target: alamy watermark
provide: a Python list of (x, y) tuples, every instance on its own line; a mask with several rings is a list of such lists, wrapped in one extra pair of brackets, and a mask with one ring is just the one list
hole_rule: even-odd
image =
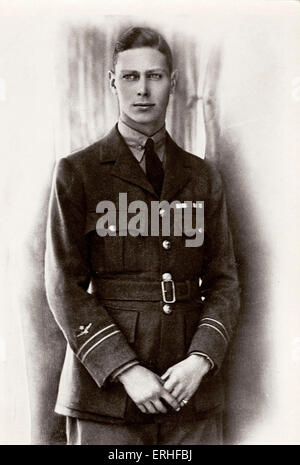
[(172, 234), (175, 236), (186, 236), (185, 247), (198, 247), (202, 245), (204, 240), (204, 201), (185, 201), (183, 202), (175, 200), (170, 203), (167, 201), (151, 201), (150, 204), (143, 201), (136, 200), (128, 203), (127, 193), (120, 193), (117, 206), (114, 202), (106, 200), (100, 201), (97, 205), (96, 212), (103, 214), (98, 220), (96, 226), (96, 230), (99, 236), (103, 237), (107, 236), (125, 236), (129, 235), (134, 236), (169, 236)]

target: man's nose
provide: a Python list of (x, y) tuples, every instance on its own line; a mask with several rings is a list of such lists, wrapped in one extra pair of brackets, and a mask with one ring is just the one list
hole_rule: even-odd
[(142, 78), (139, 80), (138, 95), (141, 96), (148, 96), (149, 94), (149, 89), (147, 84), (147, 80), (146, 78)]

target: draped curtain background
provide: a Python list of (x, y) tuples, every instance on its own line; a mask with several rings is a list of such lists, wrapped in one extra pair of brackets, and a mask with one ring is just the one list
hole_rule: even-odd
[(65, 342), (52, 317), (46, 300), (43, 277), (46, 217), (52, 171), (57, 159), (98, 139), (112, 127), (118, 116), (117, 104), (109, 89), (107, 76), (113, 43), (120, 30), (131, 24), (143, 24), (158, 28), (170, 43), (180, 75), (176, 96), (171, 99), (167, 117), (167, 128), (178, 144), (201, 157), (206, 157), (218, 164), (225, 182), (242, 290), (242, 306), (239, 327), (228, 354), (226, 371), (228, 406), (225, 417), (225, 430), (227, 443), (291, 442), (296, 439), (300, 415), (297, 401), (299, 366), (299, 319), (296, 302), (299, 294), (290, 290), (290, 276), (297, 277), (299, 248), (290, 246), (297, 243), (293, 222), (298, 204), (296, 175), (298, 138), (295, 130), (299, 121), (296, 110), (298, 93), (290, 85), (300, 72), (297, 66), (296, 46), (299, 20), (299, 9), (273, 5), (268, 7), (256, 6), (253, 10), (233, 7), (222, 9), (203, 7), (196, 16), (172, 16), (161, 14), (148, 20), (127, 16), (103, 16), (100, 10), (80, 12), (40, 10), (38, 22), (34, 10), (13, 11), (2, 22), (2, 53), (0, 73), (0, 122), (4, 130), (2, 140), (4, 158), (1, 208), (4, 218), (1, 227), (1, 277), (2, 281), (0, 342), (1, 410), (0, 443), (29, 443), (29, 426), (31, 430), (31, 441), (36, 444), (64, 444), (64, 419), (53, 414), (60, 369), (63, 361)]

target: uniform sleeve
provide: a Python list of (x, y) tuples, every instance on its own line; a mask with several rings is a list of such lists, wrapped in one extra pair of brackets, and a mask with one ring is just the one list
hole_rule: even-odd
[(210, 193), (208, 201), (204, 205), (205, 213), (204, 236), (204, 261), (201, 278), (202, 279), (201, 294), (204, 300), (198, 327), (193, 337), (188, 352), (201, 352), (207, 355), (213, 362), (215, 371), (220, 368), (237, 321), (240, 299), (238, 276), (227, 212), (225, 197), (221, 178), (219, 172), (211, 167), (212, 172)]
[(100, 387), (115, 370), (137, 357), (124, 336), (104, 307), (99, 302), (97, 298), (87, 292), (90, 280), (90, 271), (88, 263), (88, 247), (85, 231), (86, 214), (84, 188), (79, 175), (75, 171), (69, 159), (63, 158), (58, 162), (54, 175), (50, 201), (47, 229), (47, 238), (45, 262), (45, 280), (47, 296), (50, 308), (70, 347)]

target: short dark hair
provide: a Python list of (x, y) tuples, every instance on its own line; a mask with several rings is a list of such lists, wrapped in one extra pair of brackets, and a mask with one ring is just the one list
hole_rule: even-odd
[(145, 27), (131, 27), (121, 33), (116, 42), (113, 53), (113, 70), (115, 67), (119, 53), (124, 51), (130, 49), (145, 47), (149, 47), (154, 48), (161, 52), (166, 58), (167, 63), (170, 73), (173, 67), (173, 62), (172, 53), (168, 44), (162, 35), (156, 31), (152, 29)]

